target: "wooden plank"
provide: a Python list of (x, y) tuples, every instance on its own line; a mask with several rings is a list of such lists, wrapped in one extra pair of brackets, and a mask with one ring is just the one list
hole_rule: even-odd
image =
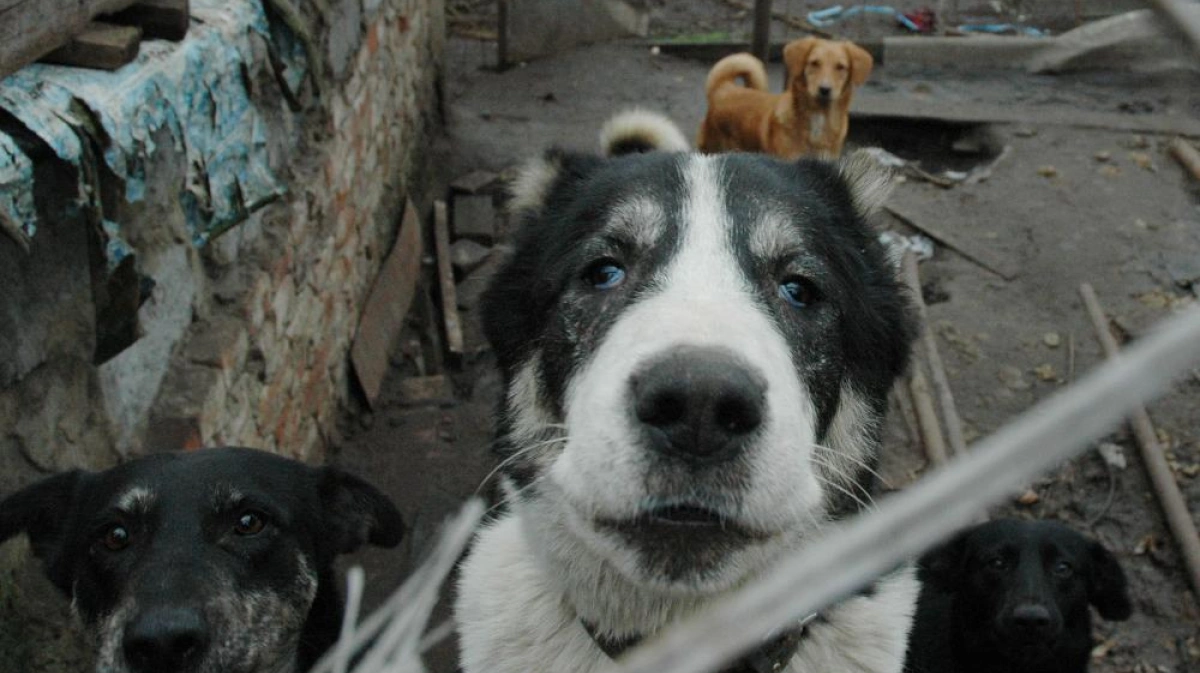
[(405, 209), (397, 240), (382, 267), (364, 305), (357, 332), (351, 347), (351, 360), (356, 374), (369, 403), (373, 406), (381, 391), (383, 380), (389, 366), (389, 354), (400, 332), (414, 296), (420, 274), (422, 252), (422, 240), (419, 214), (410, 199), (405, 204)]
[(190, 24), (190, 0), (141, 0), (131, 7), (115, 14), (105, 17), (106, 21), (123, 25), (136, 25), (142, 28), (144, 37), (148, 39), (161, 39), (175, 41), (182, 40), (187, 34)]
[(1200, 137), (1200, 120), (1187, 117), (1152, 114), (1136, 115), (1088, 111), (1065, 107), (1060, 108), (938, 100), (917, 100), (889, 94), (880, 94), (864, 89), (856, 93), (851, 114), (852, 121), (858, 119), (877, 119), (932, 120), (960, 124), (1002, 123), (1081, 128)]
[(1011, 280), (1019, 274), (1019, 267), (1008, 259), (996, 254), (991, 248), (968, 241), (950, 231), (890, 204), (885, 206), (886, 210), (903, 222), (952, 249), (983, 268), (996, 274), (1005, 280)]
[(108, 70), (115, 70), (133, 61), (138, 54), (142, 33), (141, 28), (134, 26), (122, 26), (93, 21), (84, 32), (78, 34), (65, 44), (39, 59), (44, 62), (62, 65)]
[(448, 216), (446, 202), (438, 200), (434, 205), (434, 230), (439, 284), (441, 292), (443, 318), (446, 332), (447, 348), (453, 354), (460, 355), (464, 354), (464, 339), (457, 307), (456, 288), (451, 263)]
[(92, 19), (101, 14), (119, 11), (132, 5), (137, 0), (0, 0), (0, 78), (8, 75), (69, 41), (71, 37), (84, 30)]

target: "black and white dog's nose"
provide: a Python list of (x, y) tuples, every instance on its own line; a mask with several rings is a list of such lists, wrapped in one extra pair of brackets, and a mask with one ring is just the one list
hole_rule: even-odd
[(745, 444), (745, 439), (760, 427), (764, 419), (766, 382), (762, 375), (728, 350), (710, 347), (685, 347), (654, 358), (634, 374), (631, 380), (634, 416), (655, 450), (697, 463), (725, 460), (737, 455)]
[(123, 641), (124, 654), (130, 669), (137, 673), (159, 673), (188, 670), (202, 659), (209, 645), (209, 636), (207, 624), (203, 616), (196, 610), (177, 608), (159, 608), (143, 612), (126, 626)]

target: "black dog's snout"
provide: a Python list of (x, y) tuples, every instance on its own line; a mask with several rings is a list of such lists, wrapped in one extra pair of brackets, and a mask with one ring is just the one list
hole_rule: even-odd
[(827, 99), (831, 97), (832, 93), (832, 87), (827, 85), (823, 85), (818, 87), (818, 95), (822, 98)]
[(203, 616), (196, 610), (175, 608), (150, 610), (142, 613), (127, 625), (123, 641), (124, 655), (131, 669), (137, 673), (160, 673), (167, 671), (187, 670), (201, 660), (209, 645), (208, 626)]
[(632, 376), (633, 409), (636, 419), (646, 431), (655, 450), (683, 458), (691, 462), (707, 462), (728, 459), (741, 449), (747, 436), (760, 427), (764, 418), (766, 385), (764, 378), (733, 354), (722, 349), (703, 347), (681, 348), (654, 359)]
[(1011, 627), (1020, 632), (1032, 635), (1037, 635), (1050, 631), (1054, 622), (1050, 611), (1045, 605), (1038, 603), (1023, 603), (1014, 608), (1009, 619)]

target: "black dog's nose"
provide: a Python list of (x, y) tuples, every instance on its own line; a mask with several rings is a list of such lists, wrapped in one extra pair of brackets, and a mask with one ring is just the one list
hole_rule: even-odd
[(633, 375), (631, 382), (635, 417), (645, 430), (654, 449), (693, 462), (712, 462), (730, 458), (742, 448), (744, 439), (762, 424), (765, 404), (766, 382), (761, 375), (729, 351), (708, 347), (685, 347), (655, 358)]
[(1038, 603), (1023, 603), (1014, 609), (1011, 616), (1011, 623), (1015, 628), (1028, 633), (1039, 633), (1050, 629), (1052, 617), (1047, 607)]
[(131, 669), (137, 673), (162, 673), (168, 671), (184, 670), (200, 661), (208, 647), (209, 637), (206, 621), (197, 610), (174, 608), (164, 608), (145, 611), (126, 626), (123, 642), (125, 658)]
[(822, 98), (830, 98), (832, 94), (832, 88), (829, 86), (825, 86), (823, 85), (818, 87), (818, 95)]

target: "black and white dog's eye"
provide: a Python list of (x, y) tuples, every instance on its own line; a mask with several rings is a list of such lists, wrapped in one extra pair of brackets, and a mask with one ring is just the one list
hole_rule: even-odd
[(592, 263), (585, 269), (582, 278), (596, 290), (610, 290), (622, 284), (626, 277), (626, 270), (616, 260), (605, 258)]
[(812, 305), (820, 300), (820, 293), (813, 282), (805, 278), (793, 275), (784, 278), (779, 284), (779, 294), (787, 303), (796, 308), (804, 308)]
[(988, 568), (997, 571), (1003, 570), (1007, 568), (1008, 563), (1006, 558), (1002, 556), (996, 556), (987, 560), (986, 564)]
[(1068, 578), (1073, 574), (1074, 570), (1073, 566), (1068, 561), (1059, 561), (1054, 567), (1054, 574), (1060, 578)]
[(257, 513), (248, 511), (241, 514), (234, 526), (234, 532), (241, 536), (251, 536), (259, 534), (265, 528), (265, 519)]
[(115, 524), (107, 528), (101, 539), (103, 546), (110, 551), (120, 551), (128, 547), (131, 541), (131, 535), (123, 525)]

